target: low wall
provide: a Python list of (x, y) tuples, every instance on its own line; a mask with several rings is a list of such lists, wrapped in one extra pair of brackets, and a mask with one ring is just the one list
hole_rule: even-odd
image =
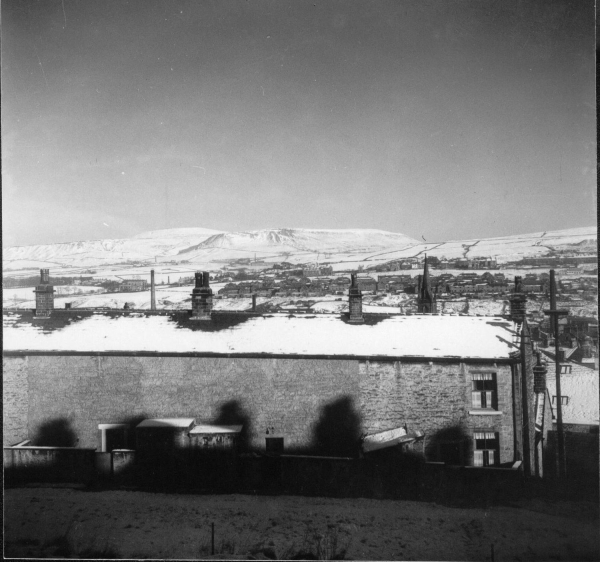
[(163, 464), (148, 463), (148, 459), (138, 458), (134, 450), (114, 450), (110, 453), (100, 453), (93, 449), (16, 446), (4, 448), (5, 479), (8, 484), (27, 482), (65, 482), (114, 486), (141, 486), (150, 489), (225, 491), (281, 493), (297, 495), (341, 497), (365, 497), (441, 501), (491, 502), (519, 493), (526, 484), (522, 471), (505, 468), (477, 468), (448, 466), (443, 463), (425, 463), (413, 456), (393, 455), (358, 458), (291, 455), (262, 455), (252, 454), (236, 457), (229, 455), (166, 455)]
[(483, 503), (497, 501), (513, 491), (516, 495), (526, 484), (522, 470), (507, 468), (484, 468), (454, 467), (439, 463), (424, 463), (415, 458), (391, 459), (327, 457), (283, 455), (279, 456), (241, 457), (239, 485), (242, 490), (259, 490), (298, 495), (318, 496), (391, 498), (417, 500), (436, 500), (478, 502)]
[[(598, 426), (581, 426), (572, 427), (564, 432), (565, 452), (567, 477), (572, 480), (580, 480), (592, 479), (598, 482), (599, 466), (599, 439)], [(558, 435), (556, 430), (548, 431), (547, 442), (547, 448), (544, 454), (544, 468), (548, 476), (555, 477), (557, 473)]]
[(5, 480), (7, 484), (27, 481), (50, 482), (69, 482), (89, 484), (95, 476), (95, 449), (87, 448), (52, 447), (17, 446), (3, 448), (3, 456)]

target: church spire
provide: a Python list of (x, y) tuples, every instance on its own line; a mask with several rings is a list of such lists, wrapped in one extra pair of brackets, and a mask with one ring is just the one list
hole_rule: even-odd
[(418, 293), (418, 313), (436, 313), (436, 308), (435, 298), (431, 289), (429, 273), (427, 260), (427, 256), (425, 255), (423, 276), (419, 276)]

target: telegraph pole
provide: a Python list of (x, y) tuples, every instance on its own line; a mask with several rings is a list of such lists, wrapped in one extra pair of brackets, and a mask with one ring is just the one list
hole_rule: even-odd
[(555, 346), (556, 389), (557, 413), (558, 459), (558, 476), (563, 479), (566, 475), (566, 465), (564, 439), (564, 432), (562, 414), (562, 403), (561, 384), (560, 380), (561, 370), (559, 352), (559, 316), (568, 315), (568, 310), (560, 309), (556, 309), (556, 288), (555, 271), (550, 269), (550, 309), (543, 312), (550, 317), (551, 327), (554, 334)]

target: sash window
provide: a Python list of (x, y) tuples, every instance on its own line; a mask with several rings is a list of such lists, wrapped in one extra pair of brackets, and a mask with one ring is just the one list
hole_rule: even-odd
[(482, 467), (498, 465), (498, 452), (499, 446), (497, 433), (486, 431), (477, 431), (473, 433), (474, 443), (474, 466), (478, 466)]
[(497, 390), (496, 373), (472, 373), (472, 404), (473, 408), (482, 409), (497, 409)]

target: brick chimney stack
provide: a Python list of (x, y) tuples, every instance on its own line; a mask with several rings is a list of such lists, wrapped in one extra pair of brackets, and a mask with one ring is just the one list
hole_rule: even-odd
[(356, 274), (351, 274), (351, 285), (349, 289), (349, 322), (358, 324), (364, 322), (364, 319), (362, 311), (362, 292), (358, 287)]
[(516, 275), (515, 280), (515, 287), (513, 293), (509, 298), (510, 306), (510, 316), (513, 321), (520, 325), (526, 317), (526, 308), (527, 296), (523, 293), (522, 282), (522, 277)]
[(35, 318), (49, 318), (54, 308), (54, 290), (53, 286), (49, 284), (49, 269), (40, 269), (40, 284), (35, 289), (36, 301)]
[(209, 285), (209, 272), (195, 272), (195, 287), (192, 293), (192, 314), (191, 319), (202, 321), (211, 320), (212, 306), (212, 290)]

